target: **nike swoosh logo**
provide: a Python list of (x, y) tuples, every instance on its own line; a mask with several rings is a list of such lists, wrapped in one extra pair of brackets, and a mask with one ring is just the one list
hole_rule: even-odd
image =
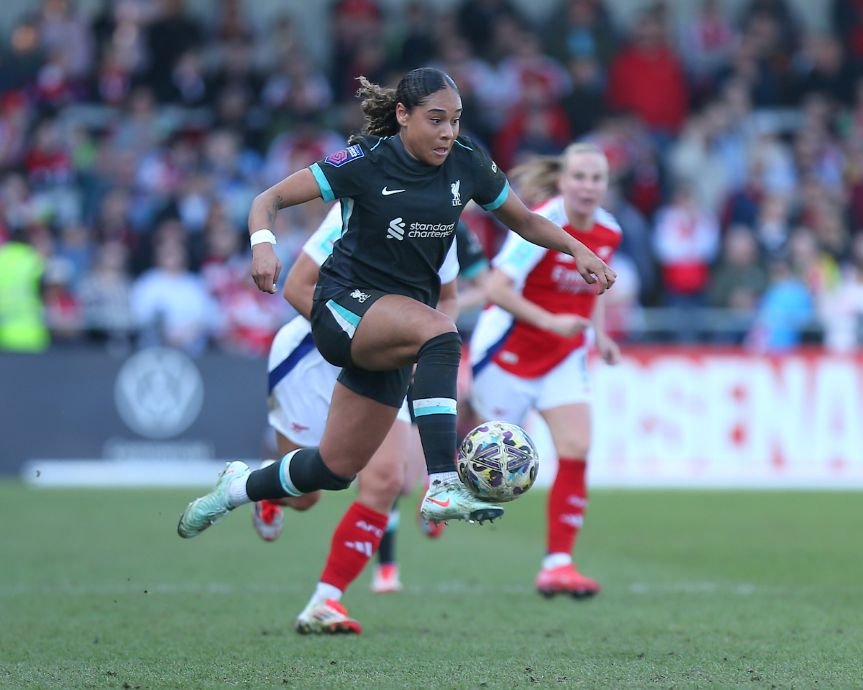
[(426, 499), (430, 502), (442, 507), (447, 507), (450, 505), (450, 501), (449, 497), (446, 501), (442, 501), (432, 498), (429, 497)]
[(382, 195), (386, 196), (399, 193), (406, 191), (405, 189), (394, 189), (390, 190), (385, 186), (382, 190)]

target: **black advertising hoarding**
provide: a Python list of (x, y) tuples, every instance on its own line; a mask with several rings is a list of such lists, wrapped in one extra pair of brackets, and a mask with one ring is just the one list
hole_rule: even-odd
[(93, 482), (81, 476), (80, 483), (102, 483), (99, 476), (116, 475), (118, 469), (167, 474), (153, 483), (185, 483), (184, 471), (195, 466), (233, 458), (260, 459), (266, 440), (266, 361), (218, 353), (192, 358), (179, 351), (162, 348), (148, 348), (117, 357), (101, 350), (59, 348), (40, 355), (0, 354), (0, 475), (21, 473), (49, 484), (72, 467), (89, 468)]

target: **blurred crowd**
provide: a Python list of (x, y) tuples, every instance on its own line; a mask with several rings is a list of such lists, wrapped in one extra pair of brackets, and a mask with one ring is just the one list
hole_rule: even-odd
[[(603, 0), (560, 0), (539, 23), (528, 19), (509, 0), (461, 0), (443, 12), (424, 2), (405, 2), (390, 10), (374, 0), (335, 0), (329, 4), (328, 43), (316, 53), (290, 13), (260, 24), (249, 0), (215, 0), (204, 15), (192, 13), (182, 0), (105, 0), (96, 15), (84, 15), (72, 0), (39, 0), (37, 9), (15, 21), (0, 50), (0, 349), (39, 351), (50, 344), (87, 342), (167, 343), (198, 354), (211, 346), (259, 356), (290, 313), (283, 301), (257, 292), (250, 280), (246, 218), (251, 198), (270, 184), (339, 148), (363, 124), (355, 94), (359, 74), (391, 86), (409, 68), (429, 64), (444, 68), (460, 86), (465, 109), (461, 131), (484, 144), (504, 170), (534, 154), (555, 154), (574, 138), (598, 142), (609, 157), (613, 184), (606, 205), (625, 229), (616, 285), (609, 295), (612, 329), (623, 338), (744, 345), (759, 351), (780, 351), (808, 341), (846, 352), (863, 340), (863, 1), (830, 0), (832, 31), (818, 33), (802, 23), (786, 0), (750, 0), (733, 17), (719, 0), (698, 0), (694, 19), (682, 24), (663, 2), (643, 2), (632, 26), (619, 26)], [(274, 230), (286, 267), (326, 211), (322, 202), (283, 211)], [(474, 209), (464, 215), (491, 255), (505, 230)]]

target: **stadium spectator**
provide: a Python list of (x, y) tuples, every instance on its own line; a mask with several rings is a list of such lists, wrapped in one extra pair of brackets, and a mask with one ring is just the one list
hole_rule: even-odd
[(813, 299), (804, 282), (796, 276), (788, 259), (784, 257), (777, 257), (770, 260), (769, 267), (770, 282), (756, 312), (754, 323), (748, 337), (748, 347), (759, 352), (785, 352), (801, 344), (804, 329), (809, 326), (815, 315)]
[(717, 217), (699, 206), (688, 184), (679, 181), (668, 204), (657, 213), (654, 241), (654, 245), (663, 280), (665, 304), (677, 310), (675, 320), (678, 325), (676, 336), (683, 342), (694, 342), (698, 336), (698, 310), (704, 306), (711, 265), (719, 251), (720, 228)]
[(190, 51), (200, 48), (204, 39), (204, 30), (201, 22), (185, 9), (185, 0), (160, 0), (159, 11), (146, 28), (147, 72), (147, 81), (160, 101), (170, 101), (173, 91), (171, 80), (175, 70), (183, 55)]
[(667, 142), (682, 126), (688, 110), (688, 96), (682, 66), (672, 47), (665, 38), (665, 30), (655, 10), (650, 10), (643, 13), (633, 28), (630, 43), (617, 54), (610, 65), (608, 95), (609, 105), (617, 111), (636, 114), (662, 142)]
[(405, 8), (402, 26), (399, 27), (395, 42), (398, 47), (397, 54), (396, 67), (404, 72), (429, 63), (436, 57), (436, 42), (434, 32), (434, 18), (427, 3), (417, 0), (410, 0)]
[(707, 291), (708, 304), (726, 311), (726, 315), (722, 320), (722, 327), (718, 328), (714, 339), (718, 342), (733, 344), (741, 344), (745, 335), (751, 328), (753, 315), (767, 286), (767, 272), (761, 261), (759, 246), (751, 229), (744, 225), (734, 225), (727, 230), (722, 241), (722, 251), (718, 261), (713, 266)]
[(457, 12), (458, 22), (458, 28), (461, 34), (474, 48), (480, 57), (491, 62), (500, 57), (496, 52), (495, 40), (498, 23), (503, 20), (513, 20), (518, 25), (524, 26), (525, 22), (510, 0), (462, 0)]
[(858, 233), (853, 242), (850, 259), (843, 268), (839, 284), (831, 293), (821, 309), (821, 317), (824, 323), (826, 347), (837, 352), (853, 352), (863, 347), (863, 233)]
[(140, 330), (142, 345), (164, 345), (187, 351), (191, 354), (199, 354), (207, 347), (209, 340), (221, 331), (221, 323), (217, 308), (200, 277), (189, 270), (187, 248), (181, 240), (166, 235), (156, 243), (154, 259), (154, 266), (134, 281), (130, 297), (131, 307), (136, 325)]
[(849, 67), (855, 75), (859, 76), (863, 71), (863, 8), (858, 0), (831, 0), (831, 30), (841, 41), (844, 55)]
[(92, 269), (82, 280), (78, 294), (82, 310), (83, 324), (90, 338), (102, 342), (125, 341), (132, 333), (134, 325), (131, 310), (131, 294), (132, 284), (127, 267), (129, 251), (121, 241), (108, 240), (101, 244)]
[(739, 34), (718, 0), (701, 0), (697, 13), (684, 24), (679, 33), (679, 54), (685, 57), (684, 67), (688, 76), (694, 99), (699, 100), (708, 97), (714, 91), (718, 72), (727, 61), (735, 44), (739, 39)]
[[(474, 378), (470, 402), (480, 417), (522, 425), (529, 410), (537, 410), (550, 429), (559, 464), (548, 502), (546, 552), (535, 586), (544, 595), (568, 594), (580, 598), (598, 594), (599, 583), (581, 574), (572, 563), (572, 553), (587, 504), (586, 467), (590, 441), (590, 413), (586, 365), (589, 328), (601, 357), (609, 364), (618, 363), (621, 351), (605, 330), (604, 300), (597, 301), (597, 290), (580, 277), (564, 254), (533, 245), (511, 233), (496, 258), (486, 287), (493, 307), (482, 313), (471, 340), (471, 360)], [(567, 232), (609, 260), (621, 241), (621, 230), (615, 219), (599, 206), (608, 184), (609, 164), (600, 150), (591, 144), (571, 144), (560, 157), (533, 159), (514, 171), (514, 177), (532, 200), (542, 197), (548, 199), (536, 211), (564, 227)]]
[(551, 14), (541, 32), (542, 43), (550, 55), (562, 63), (567, 64), (574, 60), (588, 61), (596, 64), (602, 79), (617, 47), (617, 35), (609, 14), (601, 0), (564, 0), (562, 11), (557, 11)]
[(69, 343), (80, 339), (83, 330), (82, 309), (72, 285), (73, 269), (71, 263), (54, 255), (46, 263), (42, 281), (42, 295), (45, 323), (50, 333), (52, 343), (57, 344)]
[(41, 283), (45, 267), (44, 259), (25, 237), (23, 229), (12, 227), (9, 239), (0, 246), (0, 351), (13, 352), (41, 352), (50, 345), (50, 335), (44, 319)]

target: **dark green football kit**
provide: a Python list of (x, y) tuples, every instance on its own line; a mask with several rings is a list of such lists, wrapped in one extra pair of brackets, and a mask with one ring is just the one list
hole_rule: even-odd
[(353, 365), (350, 358), (350, 342), (364, 314), (377, 299), (387, 294), (404, 295), (435, 308), (441, 290), (438, 272), (453, 241), (462, 210), (471, 199), (487, 210), (499, 209), (511, 191), (505, 175), (481, 148), (468, 139), (459, 136), (442, 166), (427, 165), (408, 155), (398, 135), (389, 137), (363, 136), (353, 138), (349, 147), (309, 166), (325, 201), (340, 199), (343, 229), (331, 255), (321, 267), (311, 315), (312, 332), (316, 347), (329, 362), (343, 368), (338, 380), (354, 392), (394, 407), (400, 407), (410, 382), (411, 366), (389, 371), (367, 371)]

